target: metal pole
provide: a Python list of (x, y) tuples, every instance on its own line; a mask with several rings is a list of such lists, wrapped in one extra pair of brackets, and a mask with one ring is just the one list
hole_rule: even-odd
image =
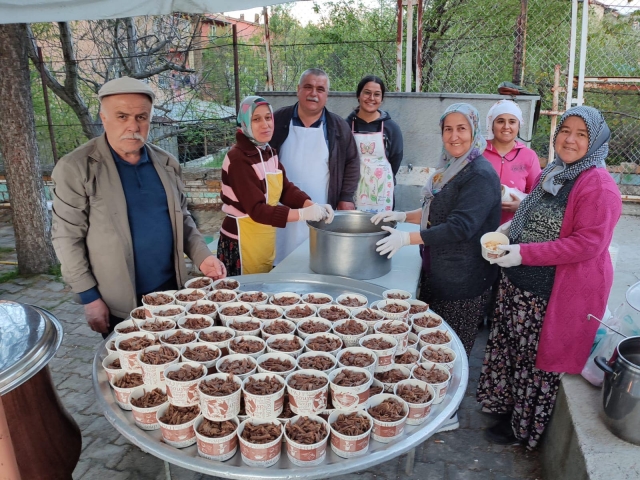
[(396, 72), (396, 91), (399, 92), (402, 90), (402, 51), (403, 29), (403, 0), (397, 0), (397, 27), (396, 50), (396, 61), (397, 65)]
[(416, 50), (416, 69), (415, 92), (421, 92), (422, 82), (422, 52), (423, 30), (423, 0), (418, 0), (417, 13), (417, 27)]
[(566, 109), (570, 109), (572, 105), (573, 87), (575, 68), (576, 43), (577, 31), (577, 22), (578, 0), (572, 0), (571, 25), (570, 50), (569, 67), (567, 75)]
[(267, 70), (267, 91), (274, 91), (274, 85), (272, 67), (271, 49), (269, 25), (268, 10), (266, 6), (263, 8), (264, 22), (264, 31), (266, 52)]
[(47, 85), (46, 86), (43, 56), (41, 47), (37, 47), (37, 50), (39, 62), (39, 70), (43, 91), (43, 96), (47, 121), (54, 164), (57, 164), (58, 159), (57, 148), (54, 133), (49, 101)]
[[(554, 79), (552, 110), (557, 113), (558, 108), (560, 88), (560, 77), (561, 65), (557, 64), (554, 69)], [(557, 123), (557, 115), (552, 115), (551, 119), (548, 162), (552, 162), (554, 158), (554, 146), (553, 141)]]
[(406, 25), (407, 35), (406, 49), (405, 72), (405, 92), (412, 92), (412, 80), (413, 74), (412, 70), (413, 64), (412, 60), (413, 58), (412, 50), (413, 44), (413, 4), (414, 0), (407, 0), (407, 21)]
[(580, 49), (579, 70), (578, 84), (577, 99), (577, 105), (584, 105), (584, 81), (586, 64), (587, 46), (588, 24), (588, 8), (589, 4), (588, 0), (582, 0), (583, 2), (582, 22), (581, 33), (581, 44)]
[(514, 53), (513, 70), (512, 80), (514, 84), (522, 85), (524, 73), (526, 42), (527, 17), (528, 5), (528, 0), (520, 0), (520, 13), (516, 21)]
[(239, 113), (240, 101), (239, 73), (238, 47), (237, 28), (234, 23), (232, 26), (233, 49), (234, 65), (234, 79), (235, 93), (236, 113)]

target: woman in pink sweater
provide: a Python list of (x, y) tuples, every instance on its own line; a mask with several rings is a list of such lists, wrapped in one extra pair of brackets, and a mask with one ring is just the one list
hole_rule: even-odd
[(493, 262), (503, 267), (494, 322), (486, 349), (477, 395), (483, 411), (499, 418), (499, 422), (484, 433), (489, 440), (501, 444), (523, 443), (530, 449), (536, 447), (551, 415), (562, 373), (579, 374), (587, 361), (598, 324), (586, 321), (588, 312), (599, 317), (604, 313), (613, 278), (613, 272), (608, 247), (621, 212), (621, 198), (617, 186), (605, 168), (610, 131), (601, 113), (594, 108), (581, 106), (570, 109), (561, 118), (554, 137), (556, 158), (542, 173), (535, 188), (521, 203), (508, 229), (511, 245), (500, 247), (508, 253)]

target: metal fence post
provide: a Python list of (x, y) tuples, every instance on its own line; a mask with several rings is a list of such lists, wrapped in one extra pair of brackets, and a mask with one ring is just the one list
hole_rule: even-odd
[(49, 101), (47, 83), (46, 85), (44, 66), (43, 56), (41, 47), (37, 47), (37, 50), (39, 62), (38, 66), (42, 84), (43, 92), (43, 97), (50, 139), (54, 164), (57, 164), (58, 159), (57, 148), (54, 133)]

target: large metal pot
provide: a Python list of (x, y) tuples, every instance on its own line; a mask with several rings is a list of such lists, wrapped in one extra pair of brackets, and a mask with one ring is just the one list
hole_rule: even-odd
[(596, 357), (594, 360), (597, 366), (605, 372), (603, 388), (603, 402), (605, 418), (605, 425), (618, 437), (633, 444), (640, 445), (640, 337), (629, 337), (619, 343), (610, 360), (607, 363), (604, 357)]
[[(390, 272), (392, 262), (385, 256), (381, 256), (376, 250), (376, 242), (389, 234), (381, 228), (384, 224), (374, 225), (370, 220), (373, 214), (357, 211), (338, 211), (331, 225), (321, 222), (307, 222), (310, 230), (310, 269), (319, 274), (343, 276), (360, 280), (376, 278), (383, 276)], [(395, 227), (395, 223), (389, 223), (385, 222), (384, 225)]]

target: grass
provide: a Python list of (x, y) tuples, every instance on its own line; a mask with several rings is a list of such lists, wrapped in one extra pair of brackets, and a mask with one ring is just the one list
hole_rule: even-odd
[(207, 168), (221, 168), (224, 159), (226, 154), (226, 150), (224, 150), (219, 152), (214, 155), (212, 160), (202, 165), (202, 167)]
[(54, 276), (56, 281), (61, 281), (62, 277), (61, 268), (61, 264), (57, 264), (49, 268), (48, 273), (50, 275)]
[(13, 253), (15, 250), (15, 248), (11, 247), (0, 247), (0, 254), (6, 254)]
[(14, 270), (7, 271), (3, 273), (0, 273), (0, 284), (8, 282), (18, 277), (18, 270), (16, 269), (12, 269)]

